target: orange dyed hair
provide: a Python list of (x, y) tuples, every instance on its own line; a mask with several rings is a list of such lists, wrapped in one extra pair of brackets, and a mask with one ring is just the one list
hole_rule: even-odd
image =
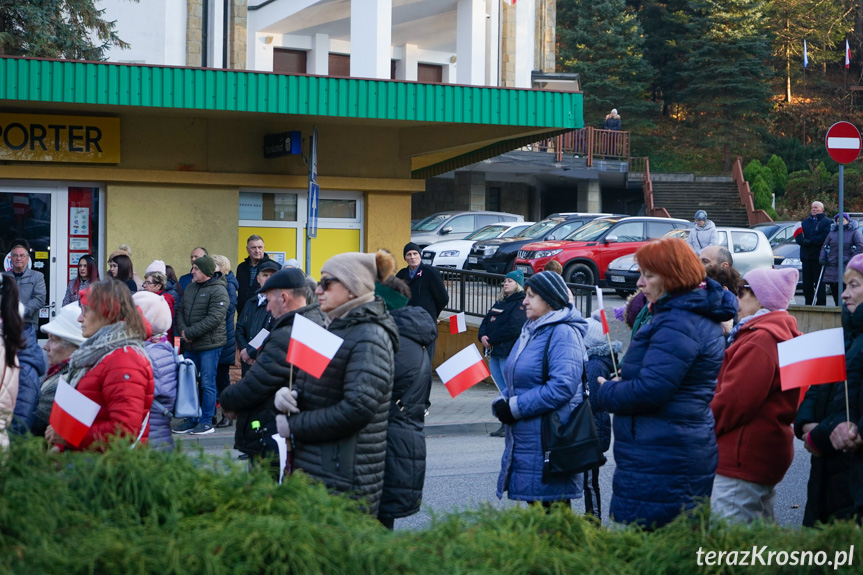
[(704, 267), (690, 246), (684, 241), (678, 238), (662, 238), (650, 242), (644, 245), (636, 251), (635, 257), (640, 267), (658, 275), (662, 278), (663, 287), (667, 293), (693, 290), (707, 277)]
[(130, 290), (123, 282), (112, 279), (105, 279), (91, 284), (87, 289), (80, 292), (80, 302), (83, 306), (90, 307), (98, 314), (107, 320), (110, 325), (122, 321), (126, 323), (126, 330), (133, 338), (144, 339), (147, 335), (147, 328), (142, 315), (132, 299)]

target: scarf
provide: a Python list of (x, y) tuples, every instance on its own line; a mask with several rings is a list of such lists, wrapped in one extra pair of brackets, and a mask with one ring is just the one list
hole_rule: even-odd
[(340, 306), (328, 312), (327, 313), (326, 325), (328, 328), (332, 321), (345, 315), (358, 306), (375, 300), (375, 294), (373, 291), (349, 300)]
[(526, 322), (523, 326), (516, 345), (513, 362), (514, 364), (522, 352), (527, 346), (529, 342), (540, 328), (548, 324), (562, 321), (569, 317), (572, 312), (572, 308), (568, 305), (561, 309), (552, 311), (535, 320)]
[(85, 340), (83, 344), (72, 354), (69, 364), (69, 375), (68, 382), (74, 389), (86, 373), (110, 353), (120, 348), (129, 347), (140, 353), (143, 357), (148, 358), (142, 341), (131, 336), (125, 331), (125, 322), (121, 321), (101, 328), (91, 337)]
[(733, 327), (727, 337), (727, 341), (729, 345), (735, 340), (738, 333), (742, 326), (750, 321), (755, 318), (771, 312), (771, 310), (761, 308), (755, 313), (740, 320), (738, 324)]

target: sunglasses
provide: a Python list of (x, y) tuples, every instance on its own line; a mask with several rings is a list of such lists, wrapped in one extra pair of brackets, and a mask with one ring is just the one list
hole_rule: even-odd
[(751, 286), (748, 284), (744, 284), (739, 286), (738, 291), (737, 293), (738, 297), (743, 297), (743, 296), (747, 291), (751, 291)]
[(319, 285), (324, 292), (328, 290), (330, 284), (335, 283), (342, 283), (337, 278), (329, 276), (331, 277), (324, 277), (320, 279)]

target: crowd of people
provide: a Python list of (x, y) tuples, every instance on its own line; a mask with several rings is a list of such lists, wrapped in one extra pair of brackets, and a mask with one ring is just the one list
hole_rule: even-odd
[[(425, 476), (426, 445), (423, 430), (429, 401), (438, 318), (449, 297), (438, 270), (421, 263), (418, 245), (408, 243), (402, 253), (407, 266), (399, 271), (391, 253), (342, 253), (326, 260), (317, 283), (291, 261), (282, 266), (267, 256), (260, 235), (247, 241), (248, 256), (233, 275), (230, 260), (198, 246), (190, 254), (190, 272), (179, 279), (161, 259), (152, 262), (137, 280), (128, 245), (109, 255), (107, 279), (100, 279), (94, 258), (82, 257), (60, 313), (40, 329), (46, 336), (45, 357), (35, 344), (38, 311), (45, 303), (45, 278), (28, 266), (29, 245), (19, 240), (12, 251), (12, 271), (0, 277), (0, 447), (24, 432), (43, 437), (54, 450), (102, 450), (112, 437), (171, 450), (174, 434), (211, 434), (216, 426), (235, 426), (235, 446), (254, 465), (281, 475), (279, 436), (291, 454), (287, 471), (299, 469), (334, 491), (356, 497), (385, 527), (420, 510)], [(599, 317), (583, 317), (558, 269), (549, 268), (526, 279), (521, 271), (506, 273), (500, 293), (478, 330), (499, 395), (491, 407), (505, 440), (496, 494), (547, 508), (584, 497), (585, 513), (602, 521), (599, 465), (582, 472), (550, 472), (544, 444), (544, 415), (566, 421), (588, 405), (602, 451), (609, 450), (613, 435), (615, 463), (610, 515), (614, 521), (656, 529), (708, 499), (716, 516), (743, 522), (773, 519), (775, 489), (792, 463), (795, 434), (813, 457), (804, 525), (859, 516), (863, 509), (858, 419), (863, 412), (863, 253), (847, 258), (842, 295), (851, 418), (846, 417), (844, 383), (813, 386), (805, 394), (781, 389), (777, 344), (801, 335), (788, 311), (799, 279), (794, 269), (758, 269), (739, 276), (729, 250), (706, 241), (697, 247), (675, 237), (645, 243), (634, 255), (640, 267), (639, 292), (616, 315), (633, 329), (628, 350), (605, 334)], [(318, 378), (287, 362), (292, 332), (300, 316), (342, 339), (342, 343)], [(94, 423), (77, 446), (69, 444), (51, 425), (50, 415), (59, 383), (64, 382), (101, 406)], [(200, 376), (201, 416), (171, 421), (177, 389), (178, 352), (194, 363)], [(229, 369), (238, 363), (243, 376), (231, 383)], [(698, 241), (711, 227), (704, 213)]]

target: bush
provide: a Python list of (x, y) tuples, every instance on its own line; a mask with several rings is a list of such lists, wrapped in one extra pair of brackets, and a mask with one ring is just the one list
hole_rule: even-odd
[(750, 189), (753, 194), (754, 201), (753, 201), (755, 209), (761, 209), (768, 213), (774, 221), (779, 218), (772, 206), (772, 195), (769, 186), (765, 181), (761, 174), (756, 177), (754, 182), (750, 184)]
[(788, 176), (788, 170), (786, 165), (782, 158), (774, 154), (769, 160), (766, 167), (769, 169), (773, 177), (774, 187), (774, 192), (779, 196), (784, 194)]
[[(0, 573), (111, 573), (158, 574), (299, 573), (422, 574), (483, 573), (684, 573), (698, 571), (697, 551), (750, 550), (755, 545), (774, 551), (824, 551), (832, 562), (835, 552), (863, 548), (863, 532), (850, 523), (839, 523), (816, 530), (787, 529), (773, 525), (731, 526), (710, 520), (705, 507), (653, 533), (633, 528), (598, 529), (585, 518), (559, 508), (547, 515), (539, 508), (482, 509), (434, 518), (429, 530), (389, 532), (346, 497), (331, 495), (298, 473), (278, 487), (262, 470), (249, 473), (227, 459), (208, 459), (200, 453), (162, 453), (115, 444), (103, 456), (87, 453), (47, 454), (40, 439), (17, 442), (0, 456)], [(827, 564), (798, 571), (833, 573)], [(783, 569), (774, 565), (756, 572), (775, 572)], [(733, 571), (714, 566), (712, 572)]]

